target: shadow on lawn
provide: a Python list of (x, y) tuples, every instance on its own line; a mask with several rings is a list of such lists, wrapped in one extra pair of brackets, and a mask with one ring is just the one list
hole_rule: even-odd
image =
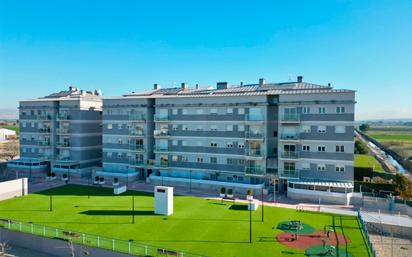
[(237, 244), (250, 244), (249, 241), (250, 240), (240, 241), (231, 241), (213, 240), (189, 240), (185, 239), (179, 240), (160, 240), (162, 239), (156, 240), (144, 239), (144, 241), (151, 242), (182, 242), (187, 243), (185, 242), (202, 243), (219, 243), (232, 244), (236, 243)]
[(248, 206), (246, 205), (236, 205), (234, 204), (229, 207), (230, 210), (243, 211), (248, 210)]
[[(86, 210), (88, 211), (79, 212), (80, 214), (93, 215), (99, 215), (118, 216), (131, 216), (133, 213), (133, 211), (131, 210)], [(135, 209), (134, 214), (136, 216), (158, 216), (153, 212), (155, 211), (141, 210), (136, 210)]]

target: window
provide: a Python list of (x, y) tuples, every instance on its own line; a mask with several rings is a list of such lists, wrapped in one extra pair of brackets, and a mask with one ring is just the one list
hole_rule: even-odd
[(310, 146), (308, 145), (303, 145), (303, 148), (302, 146), (303, 151), (310, 151)]
[(178, 113), (178, 109), (172, 109), (172, 113), (173, 115), (177, 115)]
[(326, 112), (326, 107), (320, 107), (319, 106), (318, 111), (320, 114), (325, 114)]
[(317, 129), (318, 133), (326, 133), (326, 126), (318, 126), (318, 131)]
[(123, 142), (122, 138), (118, 138), (117, 142), (118, 144), (122, 144)]
[(336, 152), (344, 152), (344, 145), (336, 145)]
[(217, 143), (215, 142), (211, 142), (210, 145), (212, 147), (217, 147)]
[(188, 126), (187, 125), (183, 125), (182, 128), (182, 130), (187, 131), (188, 130)]
[(341, 106), (337, 106), (339, 107), (336, 107), (336, 112), (339, 113), (345, 113), (345, 107)]
[(201, 125), (197, 125), (196, 130), (199, 131), (203, 131), (203, 126)]
[(172, 129), (175, 131), (179, 130), (178, 129), (178, 125), (177, 124), (173, 124)]
[(244, 165), (245, 164), (245, 160), (241, 159), (238, 159), (238, 164), (240, 165)]
[(335, 167), (335, 171), (338, 172), (344, 172), (345, 171), (345, 167), (342, 165), (336, 165)]
[(320, 171), (325, 171), (326, 170), (326, 166), (323, 164), (318, 164), (317, 166), (317, 170)]
[(201, 157), (197, 157), (197, 163), (203, 163), (203, 158)]
[(174, 146), (178, 146), (178, 140), (172, 140), (172, 145)]
[(318, 146), (318, 152), (325, 152), (326, 151), (326, 147), (324, 146), (320, 146), (322, 145)]
[(123, 128), (123, 124), (119, 123), (121, 124), (117, 124), (118, 129), (121, 130)]
[(217, 109), (215, 108), (211, 108), (210, 111), (211, 114), (217, 114)]
[(238, 148), (244, 148), (245, 147), (244, 142), (238, 142)]
[(229, 148), (233, 148), (233, 142), (227, 142), (227, 147)]
[(244, 108), (238, 108), (238, 114), (243, 115), (245, 112)]
[(203, 114), (203, 109), (198, 109), (197, 108), (196, 113), (200, 115), (201, 114)]
[(121, 159), (122, 157), (122, 153), (118, 153), (117, 156), (117, 157)]
[(233, 125), (227, 125), (226, 127), (226, 131), (233, 131)]
[(31, 127), (34, 128), (35, 127), (35, 123), (33, 122), (31, 122)]
[(232, 114), (233, 112), (233, 108), (227, 108), (227, 114)]
[(22, 122), (22, 127), (26, 127), (26, 123), (24, 122)]
[(22, 148), (22, 152), (25, 153), (26, 153), (27, 149), (26, 148)]
[(212, 164), (216, 164), (217, 162), (217, 158), (215, 157), (210, 157), (210, 163)]
[(187, 109), (183, 109), (182, 112), (183, 115), (187, 115), (188, 114), (188, 110)]
[(234, 163), (234, 159), (230, 158), (228, 158), (227, 157), (226, 162), (228, 165), (233, 165)]
[(238, 125), (238, 130), (239, 132), (243, 132), (245, 130), (245, 126), (243, 125)]
[(181, 158), (181, 162), (188, 162), (188, 157), (186, 156), (182, 156)]
[(306, 107), (308, 106), (302, 108), (302, 112), (303, 114), (307, 114), (310, 113), (310, 107)]
[(110, 123), (108, 124), (107, 125), (107, 129), (112, 129), (113, 125)]
[(210, 128), (211, 131), (217, 131), (217, 126), (215, 125), (211, 125)]
[(172, 161), (177, 162), (178, 160), (178, 155), (172, 155)]
[(309, 125), (303, 125), (302, 128), (302, 132), (305, 133), (310, 133), (311, 131), (311, 126)]
[(346, 127), (344, 126), (336, 126), (335, 129), (335, 133), (345, 133), (346, 131)]

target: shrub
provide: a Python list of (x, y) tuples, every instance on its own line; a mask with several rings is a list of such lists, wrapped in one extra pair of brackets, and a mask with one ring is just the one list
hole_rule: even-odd
[(247, 195), (250, 196), (252, 196), (253, 193), (251, 189), (248, 189), (247, 191)]
[(51, 172), (47, 172), (47, 177), (52, 177), (52, 173)]
[(51, 177), (55, 177), (56, 175), (53, 171), (51, 174)]
[(226, 188), (224, 187), (222, 187), (220, 191), (221, 194), (225, 194), (226, 192)]
[(368, 152), (367, 147), (365, 143), (359, 140), (356, 140), (355, 143), (355, 154), (367, 154)]

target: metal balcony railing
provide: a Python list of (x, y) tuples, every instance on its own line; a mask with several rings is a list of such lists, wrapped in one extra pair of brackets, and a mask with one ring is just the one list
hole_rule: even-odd
[(44, 128), (39, 128), (39, 132), (44, 133), (50, 133), (51, 132), (51, 128), (47, 127), (42, 127)]
[(299, 178), (299, 170), (297, 169), (292, 169), (290, 170), (282, 170), (280, 171), (280, 175), (283, 177), (295, 178)]
[(139, 166), (144, 165), (144, 161), (143, 160), (131, 159), (129, 160), (129, 164), (135, 166)]
[(159, 152), (167, 152), (169, 151), (167, 146), (156, 146), (155, 144), (154, 151)]
[(144, 122), (146, 120), (144, 115), (142, 114), (129, 114), (129, 120), (132, 121), (139, 121)]
[(262, 157), (263, 155), (263, 151), (262, 153), (261, 149), (252, 149), (248, 148), (246, 150), (245, 148), (245, 153), (247, 156), (258, 157)]
[(38, 146), (50, 146), (51, 145), (50, 141), (38, 141)]
[(60, 147), (70, 147), (70, 142), (57, 142), (57, 146)]
[(281, 117), (281, 121), (284, 122), (300, 122), (300, 115), (298, 114), (283, 114)]
[(137, 144), (129, 144), (129, 149), (133, 151), (143, 152), (145, 150), (143, 145)]
[(144, 137), (145, 135), (144, 131), (140, 130), (131, 129), (129, 132), (129, 135), (139, 137)]
[(246, 166), (245, 169), (245, 173), (248, 174), (262, 175), (264, 172), (263, 168), (260, 166)]
[(157, 137), (165, 137), (170, 135), (168, 130), (154, 130), (154, 136)]
[(264, 120), (262, 116), (254, 115), (246, 114), (245, 117), (245, 121), (250, 122), (263, 122)]
[(154, 120), (157, 121), (168, 121), (169, 119), (168, 115), (161, 115), (158, 114), (154, 115)]
[(298, 159), (299, 157), (299, 152), (297, 151), (285, 151), (281, 153), (281, 158), (290, 159)]
[(167, 161), (159, 161), (161, 162), (156, 162), (156, 166), (159, 167), (165, 168), (169, 167), (169, 162)]
[(263, 139), (263, 134), (262, 132), (250, 131), (246, 131), (245, 133), (245, 137), (248, 139)]
[(67, 114), (63, 113), (59, 113), (58, 115), (57, 113), (56, 119), (59, 120), (69, 120), (70, 118), (71, 117)]
[(51, 120), (52, 116), (48, 114), (39, 114), (41, 115), (37, 115), (37, 119), (40, 120)]
[(280, 139), (283, 140), (299, 140), (300, 138), (300, 134), (298, 133), (281, 133)]
[(69, 133), (69, 128), (58, 128), (56, 131), (57, 134), (69, 134), (70, 132)]

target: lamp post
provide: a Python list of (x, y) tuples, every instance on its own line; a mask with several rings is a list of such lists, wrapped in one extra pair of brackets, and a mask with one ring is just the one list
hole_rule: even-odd
[(262, 186), (261, 196), (262, 208), (262, 222), (264, 222), (264, 191), (263, 193), (264, 190)]
[(135, 217), (134, 212), (134, 195), (132, 195), (132, 224), (135, 224), (135, 218), (134, 215)]
[(190, 193), (192, 189), (192, 183), (191, 185), (192, 180), (191, 182), (192, 175), (191, 177), (192, 171), (191, 169), (190, 172), (190, 185), (189, 183), (190, 187), (189, 189)]
[(249, 200), (249, 219), (250, 226), (249, 228), (250, 230), (249, 233), (250, 231), (249, 236), (249, 243), (252, 243), (252, 205), (251, 207), (252, 200)]
[(88, 176), (88, 199), (90, 199), (90, 176)]

